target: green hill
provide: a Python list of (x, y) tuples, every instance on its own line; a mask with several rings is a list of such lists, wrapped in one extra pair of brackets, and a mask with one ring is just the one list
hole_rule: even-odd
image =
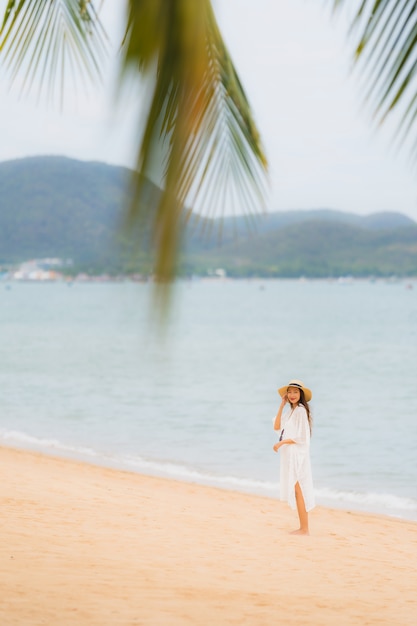
[[(126, 235), (121, 236), (121, 226), (124, 207), (128, 201), (128, 184), (131, 173), (128, 169), (95, 162), (83, 162), (61, 157), (33, 157), (0, 164), (0, 263), (18, 262), (32, 258), (56, 257), (73, 259), (77, 266), (95, 269), (117, 266), (127, 259), (128, 243)], [(160, 192), (149, 183), (155, 193)]]
[(103, 248), (109, 245), (116, 222), (115, 204), (121, 205), (127, 172), (120, 168), (114, 168), (98, 163), (87, 164), (63, 158), (41, 157), (8, 162), (0, 164), (0, 257), (2, 261), (16, 261), (25, 258), (51, 256), (76, 257), (82, 261), (95, 258)]
[(202, 254), (195, 251), (185, 260), (186, 268), (201, 273), (208, 268), (224, 268), (230, 276), (296, 277), (322, 277), (352, 275), (361, 276), (417, 275), (417, 224), (412, 224), (404, 228), (389, 229), (363, 228), (329, 219), (305, 219), (304, 221), (244, 239), (240, 239), (217, 248), (206, 251)]
[[(180, 262), (180, 272), (188, 274), (206, 274), (210, 268), (223, 267), (231, 276), (273, 276), (406, 275), (417, 275), (417, 223), (400, 213), (377, 213), (366, 217), (327, 209), (275, 212), (248, 220), (243, 217), (212, 220), (192, 220), (186, 230), (183, 253)], [(33, 258), (57, 257), (73, 259), (76, 269), (93, 272), (152, 272), (152, 261), (148, 252), (148, 232), (141, 232), (139, 252), (132, 258), (133, 245), (137, 249), (138, 234), (122, 232), (123, 209), (128, 201), (128, 183), (131, 172), (127, 169), (95, 162), (83, 162), (61, 157), (33, 157), (0, 164), (0, 264), (17, 263)], [(148, 182), (153, 198), (161, 192)]]

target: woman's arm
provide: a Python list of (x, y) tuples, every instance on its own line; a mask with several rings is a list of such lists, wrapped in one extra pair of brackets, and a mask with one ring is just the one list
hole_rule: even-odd
[(290, 439), (284, 439), (278, 442), (273, 446), (273, 449), (276, 453), (282, 445), (289, 444), (296, 444), (296, 442), (294, 440)]
[(287, 395), (285, 394), (282, 398), (282, 400), (276, 416), (275, 418), (274, 425), (274, 430), (280, 430), (281, 428), (281, 418), (283, 409), (288, 401)]

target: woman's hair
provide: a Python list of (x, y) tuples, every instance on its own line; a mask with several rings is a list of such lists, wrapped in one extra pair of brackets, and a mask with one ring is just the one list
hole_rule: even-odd
[(312, 432), (312, 417), (311, 415), (309, 406), (307, 401), (306, 401), (304, 392), (301, 388), (299, 389), (300, 393), (300, 399), (298, 404), (301, 404), (306, 409), (307, 415), (310, 431), (310, 436)]

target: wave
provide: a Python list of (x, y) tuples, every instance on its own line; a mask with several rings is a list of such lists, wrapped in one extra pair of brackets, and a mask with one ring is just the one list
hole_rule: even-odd
[(50, 438), (40, 438), (18, 431), (4, 431), (0, 430), (0, 439), (6, 442), (10, 441), (17, 445), (21, 444), (25, 447), (47, 450), (57, 450), (57, 451), (73, 453), (77, 455), (85, 455), (91, 457), (100, 457), (101, 455), (93, 449), (91, 448), (79, 446), (73, 446), (63, 443), (58, 440)]
[[(230, 475), (220, 475), (204, 471), (179, 463), (148, 459), (138, 456), (121, 455), (101, 453), (89, 447), (69, 445), (53, 438), (40, 438), (18, 431), (4, 431), (0, 430), (0, 440), (11, 445), (28, 449), (36, 449), (48, 453), (54, 452), (82, 460), (89, 460), (96, 464), (122, 469), (128, 469), (145, 474), (158, 476), (198, 483), (222, 488), (272, 497), (279, 497), (279, 482), (274, 482)], [(346, 491), (322, 487), (315, 490), (317, 502), (326, 506), (346, 509), (351, 505), (357, 510), (379, 513), (395, 517), (417, 520), (417, 499), (402, 497), (386, 493)]]
[(317, 499), (334, 503), (339, 503), (345, 505), (352, 504), (355, 508), (370, 511), (374, 511), (392, 515), (408, 517), (412, 519), (417, 519), (417, 500), (412, 498), (402, 497), (386, 493), (346, 491), (333, 490), (328, 488), (321, 488), (316, 490), (316, 495)]

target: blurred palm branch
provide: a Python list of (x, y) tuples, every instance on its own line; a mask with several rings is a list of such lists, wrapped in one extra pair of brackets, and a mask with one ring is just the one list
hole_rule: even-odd
[[(399, 144), (407, 140), (414, 131), (417, 114), (417, 3), (413, 0), (358, 0), (350, 28), (350, 36), (355, 39), (354, 57), (363, 72), (364, 80), (364, 100), (372, 106), (376, 121), (380, 124), (386, 120), (394, 110), (398, 111), (400, 120), (396, 131), (396, 139)], [(347, 8), (352, 9), (352, 0), (331, 0), (335, 9)], [(415, 154), (417, 142), (413, 139), (412, 150)]]
[(22, 78), (20, 89), (24, 93), (36, 87), (39, 95), (45, 90), (50, 100), (59, 96), (63, 105), (64, 81), (70, 76), (75, 81), (99, 83), (106, 52), (106, 35), (93, 4), (87, 0), (82, 1), (72, 0), (8, 0), (0, 29), (0, 58), (11, 75), (12, 82), (17, 82), (18, 78)]
[[(120, 84), (145, 84), (150, 104), (138, 132), (136, 173), (133, 183), (133, 200), (128, 210), (128, 223), (133, 231), (146, 221), (151, 227), (155, 263), (154, 274), (158, 282), (169, 282), (174, 276), (182, 235), (190, 213), (197, 209), (200, 214), (222, 213), (226, 208), (253, 215), (263, 207), (266, 189), (266, 161), (258, 132), (254, 123), (248, 101), (221, 35), (209, 0), (127, 0), (119, 8), (126, 11), (126, 27), (121, 49)], [(22, 89), (45, 88), (52, 99), (59, 91), (62, 102), (67, 74), (87, 84), (101, 80), (107, 49), (107, 37), (99, 16), (99, 8), (94, 0), (8, 0), (0, 31), (0, 59), (9, 71), (13, 81), (23, 75)], [(150, 208), (149, 187), (145, 182), (148, 176), (159, 182), (162, 189), (156, 205)]]

